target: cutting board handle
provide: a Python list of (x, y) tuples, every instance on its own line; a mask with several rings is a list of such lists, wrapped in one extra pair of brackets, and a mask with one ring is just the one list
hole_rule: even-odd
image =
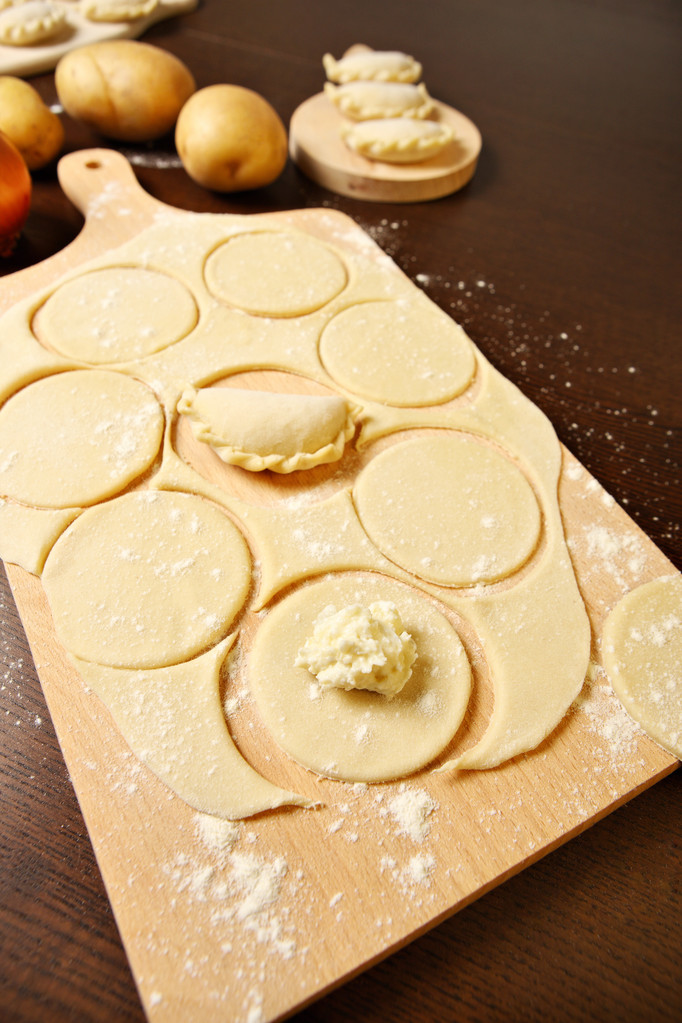
[(87, 219), (94, 218), (98, 221), (112, 222), (120, 220), (122, 215), (126, 218), (150, 217), (160, 204), (145, 192), (139, 184), (129, 161), (118, 151), (97, 148), (72, 152), (61, 159), (57, 167), (58, 178), (63, 191)]
[(0, 291), (0, 314), (10, 307), (22, 291), (27, 294), (55, 281), (63, 274), (72, 271), (84, 261), (101, 255), (128, 241), (146, 228), (161, 210), (167, 211), (171, 208), (150, 196), (139, 184), (129, 161), (117, 151), (96, 148), (71, 152), (59, 161), (57, 171), (60, 184), (66, 195), (86, 218), (81, 233), (63, 249), (39, 263), (16, 272), (3, 280), (3, 287)]

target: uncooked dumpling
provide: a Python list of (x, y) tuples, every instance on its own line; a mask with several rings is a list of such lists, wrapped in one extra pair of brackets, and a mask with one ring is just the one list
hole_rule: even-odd
[(434, 105), (423, 82), (418, 85), (398, 82), (379, 82), (353, 81), (338, 87), (326, 81), (323, 91), (342, 115), (352, 120), (360, 121), (377, 118), (405, 117), (416, 118), (426, 118), (433, 112)]
[(151, 13), (159, 5), (159, 0), (81, 0), (80, 11), (88, 20), (96, 22), (127, 22), (137, 20)]
[(399, 51), (379, 51), (365, 49), (361, 51), (347, 54), (337, 61), (329, 52), (323, 56), (322, 61), (327, 78), (332, 82), (342, 84), (353, 81), (382, 81), (414, 83), (418, 81), (422, 72), (421, 64), (411, 56)]
[(280, 473), (288, 473), (339, 460), (342, 456), (345, 444), (355, 433), (355, 414), (343, 398), (336, 396), (285, 394), (223, 387), (197, 390), (186, 388), (178, 405), (178, 411), (189, 418), (194, 436), (200, 441), (210, 445), (223, 461), (253, 471), (271, 470)]
[(372, 160), (400, 164), (407, 164), (420, 162), (439, 154), (455, 137), (454, 129), (441, 122), (402, 117), (369, 120), (361, 122), (342, 132), (342, 139), (348, 147), (359, 155)]
[(27, 2), (13, 4), (0, 12), (0, 43), (12, 46), (28, 46), (47, 41), (56, 35), (64, 26), (66, 19), (65, 11), (55, 4), (38, 0), (27, 0)]

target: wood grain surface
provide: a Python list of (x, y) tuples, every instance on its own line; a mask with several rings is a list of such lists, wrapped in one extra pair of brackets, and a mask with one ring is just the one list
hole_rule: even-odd
[[(435, 301), (463, 323), (483, 352), (551, 417), (561, 438), (675, 564), (680, 566), (680, 431), (676, 209), (679, 140), (672, 132), (680, 29), (677, 14), (663, 3), (514, 5), (433, 3), (428, 9), (405, 4), (345, 5), (342, 20), (329, 5), (252, 3), (235, 18), (208, 1), (190, 16), (154, 29), (148, 37), (186, 59), (202, 85), (227, 78), (266, 93), (285, 119), (321, 86), (320, 53), (341, 52), (356, 41), (411, 50), (422, 61), (431, 94), (467, 112), (482, 129), (484, 146), (477, 173), (466, 190), (436, 203), (393, 208), (340, 198), (313, 185), (290, 165), (277, 183), (259, 193), (220, 197), (191, 184), (173, 158), (172, 140), (128, 151), (142, 185), (163, 202), (200, 211), (264, 212), (327, 204), (351, 214)], [(303, 1020), (490, 1020), (677, 1019), (680, 1001), (679, 780), (678, 771), (592, 828), (393, 956), (298, 1015)], [(144, 1018), (11, 599), (5, 590), (2, 602), (3, 673), (2, 690), (2, 1006), (8, 1020), (136, 1020)], [(58, 251), (76, 235), (82, 222), (48, 169), (36, 176), (33, 211), (17, 253), (2, 270), (20, 270)], [(100, 143), (84, 128), (67, 123), (68, 149)], [(47, 100), (55, 98), (51, 75), (34, 80)], [(641, 134), (633, 140), (633, 113)]]

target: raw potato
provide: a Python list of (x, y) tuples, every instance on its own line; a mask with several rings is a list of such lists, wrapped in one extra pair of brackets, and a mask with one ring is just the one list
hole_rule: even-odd
[(13, 76), (0, 76), (0, 130), (6, 134), (20, 152), (29, 170), (36, 170), (46, 165), (56, 156), (63, 144), (64, 132), (61, 120), (44, 102), (41, 96), (28, 82)]
[(66, 112), (73, 118), (84, 122), (102, 134), (122, 141), (139, 142), (157, 139), (171, 130), (183, 105), (196, 89), (195, 81), (189, 69), (175, 56), (149, 44), (123, 39), (97, 43), (74, 50), (59, 61), (55, 73), (57, 92)]
[(204, 187), (224, 192), (252, 189), (267, 185), (278, 177), (286, 163), (288, 147), (286, 130), (277, 113), (263, 97), (251, 90), (235, 85), (220, 84), (207, 87), (195, 93), (182, 109), (176, 126), (176, 145), (187, 174)]

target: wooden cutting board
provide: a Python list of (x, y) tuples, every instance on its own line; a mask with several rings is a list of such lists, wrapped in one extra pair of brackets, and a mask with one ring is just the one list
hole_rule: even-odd
[[(579, 704), (540, 748), (496, 769), (452, 775), (421, 772), (407, 780), (407, 791), (423, 795), (435, 809), (418, 827), (390, 809), (402, 783), (365, 787), (323, 781), (320, 791), (325, 804), (314, 811), (280, 809), (217, 831), (202, 827), (196, 813), (159, 782), (130, 752), (105, 709), (74, 672), (56, 638), (40, 581), (10, 564), (7, 571), (63, 752), (87, 825), (141, 997), (150, 1020), (197, 1023), (210, 1019), (269, 1021), (284, 1017), (403, 945), (588, 826), (672, 770), (678, 763), (634, 726), (612, 694), (598, 664)], [(559, 501), (580, 587), (597, 638), (607, 610), (628, 586), (674, 571), (669, 562), (569, 453), (565, 451)], [(87, 218), (83, 232), (69, 247), (43, 263), (5, 279), (0, 295), (0, 313), (90, 258), (109, 252), (147, 227), (164, 206), (141, 191), (125, 158), (107, 150), (94, 150), (65, 156), (58, 168), (63, 189)], [(336, 212), (307, 210), (267, 215), (267, 222), (295, 226), (367, 253), (373, 244), (350, 219)], [(278, 783), (295, 788), (300, 776), (275, 751), (265, 757)], [(587, 534), (611, 539), (608, 545), (585, 542)]]

